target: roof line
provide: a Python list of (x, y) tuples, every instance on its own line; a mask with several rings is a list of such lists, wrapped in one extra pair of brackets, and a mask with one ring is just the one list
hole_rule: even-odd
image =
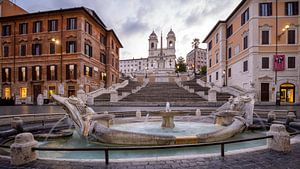
[(202, 43), (206, 43), (205, 42), (213, 31), (217, 28), (220, 23), (227, 23), (231, 18), (247, 1), (248, 0), (242, 0), (238, 5), (231, 13), (227, 18), (226, 20), (219, 20), (217, 23), (205, 38), (202, 42)]

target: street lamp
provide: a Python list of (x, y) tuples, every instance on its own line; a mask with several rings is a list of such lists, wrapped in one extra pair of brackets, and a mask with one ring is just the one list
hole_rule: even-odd
[(223, 87), (225, 87), (226, 86), (225, 81), (225, 77), (226, 71), (224, 69), (222, 73), (223, 83)]

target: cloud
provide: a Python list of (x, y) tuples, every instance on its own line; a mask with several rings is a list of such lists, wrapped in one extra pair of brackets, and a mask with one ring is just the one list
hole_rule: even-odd
[(162, 32), (164, 37), (167, 34), (171, 27), (176, 35), (176, 56), (185, 56), (191, 49), (191, 45), (192, 39), (196, 37), (202, 40), (218, 20), (225, 19), (233, 10), (241, 0), (170, 0), (99, 0), (25, 0), (21, 1), (17, 1), (17, 5), (19, 5), (30, 12), (34, 12), (41, 11), (84, 6), (96, 11), (96, 12), (109, 29), (114, 29), (122, 43), (124, 47), (121, 51), (121, 59), (147, 57), (148, 55), (148, 37), (152, 30), (154, 29), (158, 35)]
[(149, 26), (145, 23), (144, 23), (139, 20), (131, 18), (128, 18), (122, 25), (122, 31), (121, 31), (123, 35), (128, 36), (129, 36), (141, 33), (147, 33), (145, 32), (149, 31)]

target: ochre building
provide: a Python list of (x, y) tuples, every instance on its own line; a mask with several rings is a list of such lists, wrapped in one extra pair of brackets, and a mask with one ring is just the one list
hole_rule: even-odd
[(29, 13), (8, 0), (4, 0), (0, 2), (0, 25), (1, 33), (0, 40), (1, 44), (0, 53), (0, 86), (2, 98), (14, 98), (17, 103), (35, 103), (38, 95), (42, 94), (45, 99), (49, 99), (52, 93), (54, 93), (66, 96), (76, 95), (79, 85), (84, 85), (84, 91), (89, 92), (102, 87), (108, 87), (118, 82), (119, 76), (119, 50), (123, 46), (112, 29), (108, 29), (96, 13), (92, 10), (84, 7)]

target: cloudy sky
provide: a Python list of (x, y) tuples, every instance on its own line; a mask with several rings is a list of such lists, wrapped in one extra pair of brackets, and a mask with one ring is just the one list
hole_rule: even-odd
[[(11, 0), (30, 12), (34, 12), (46, 10), (84, 6), (95, 10), (100, 17), (104, 22), (108, 28), (114, 29), (122, 43), (124, 47), (121, 51), (121, 59), (147, 57), (148, 53), (148, 38), (153, 29), (159, 36), (162, 30), (164, 40), (171, 27), (176, 35), (176, 53), (177, 57), (182, 56), (185, 58), (186, 54), (192, 49), (191, 45), (193, 38), (199, 38), (201, 42), (212, 28), (216, 24), (218, 20), (226, 19), (227, 17), (238, 4), (242, 0)], [(206, 48), (206, 44), (201, 44), (201, 47)], [(164, 46), (166, 46), (166, 41), (164, 41)]]

